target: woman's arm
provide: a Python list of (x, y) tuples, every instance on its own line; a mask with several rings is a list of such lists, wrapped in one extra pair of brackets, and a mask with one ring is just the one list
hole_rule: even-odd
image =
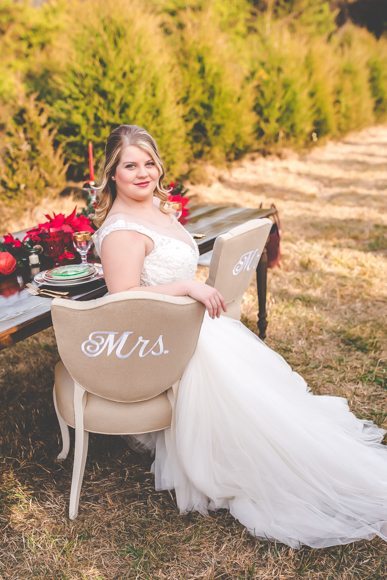
[(222, 311), (226, 311), (225, 303), (221, 294), (214, 288), (194, 280), (183, 280), (171, 283), (144, 287), (140, 287), (140, 279), (145, 257), (153, 248), (153, 241), (147, 236), (138, 232), (122, 230), (113, 232), (104, 239), (101, 250), (101, 258), (105, 279), (110, 294), (127, 290), (143, 290), (175, 296), (189, 296), (204, 304), (211, 318), (219, 317)]

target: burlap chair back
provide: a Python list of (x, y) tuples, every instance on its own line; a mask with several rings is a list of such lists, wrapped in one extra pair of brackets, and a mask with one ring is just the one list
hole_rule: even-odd
[(181, 376), (196, 347), (205, 307), (188, 297), (172, 297), (144, 291), (127, 291), (87, 302), (78, 302), (55, 298), (52, 304), (52, 318), (60, 356), (71, 377), (88, 392), (103, 398), (118, 402), (139, 402), (155, 397), (173, 385)]
[(219, 290), (225, 299), (228, 309), (227, 315), (240, 319), (240, 302), (255, 272), (266, 243), (272, 224), (271, 220), (264, 218), (249, 221), (242, 225), (233, 228), (228, 232), (219, 236), (216, 240), (213, 251), (207, 283)]

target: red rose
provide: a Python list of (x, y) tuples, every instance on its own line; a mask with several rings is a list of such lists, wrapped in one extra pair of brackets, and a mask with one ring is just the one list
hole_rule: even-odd
[(89, 218), (83, 215), (79, 215), (78, 217), (73, 218), (72, 222), (72, 226), (75, 232), (76, 231), (87, 231), (95, 233), (93, 228), (90, 224), (90, 222)]
[(13, 235), (8, 233), (9, 234), (4, 235), (3, 242), (8, 245), (9, 244), (13, 244), (15, 241), (15, 237), (14, 239)]
[(28, 231), (25, 236), (23, 240), (24, 241), (30, 240), (33, 242), (40, 242), (41, 240), (41, 231), (36, 228), (33, 229)]
[(49, 219), (49, 223), (43, 224), (42, 225), (44, 226), (48, 226), (51, 230), (51, 228), (55, 228), (60, 229), (63, 225), (65, 222), (65, 218), (64, 214), (60, 213), (61, 214), (55, 214), (51, 219), (49, 215), (44, 216)]
[(11, 234), (9, 233), (3, 236), (3, 242), (6, 246), (7, 245), (11, 246), (15, 248), (19, 248), (22, 246), (22, 242), (18, 239), (14, 238), (15, 237)]
[(11, 274), (16, 268), (17, 263), (15, 258), (8, 252), (0, 252), (0, 274), (7, 275)]

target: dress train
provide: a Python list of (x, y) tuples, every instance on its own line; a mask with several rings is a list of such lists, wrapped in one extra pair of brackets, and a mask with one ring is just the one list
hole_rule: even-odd
[(174, 401), (174, 415), (172, 427), (153, 438), (155, 445), (155, 459), (153, 468), (157, 490), (175, 489), (177, 503), (181, 512), (196, 510), (204, 514), (213, 509), (226, 508), (255, 536), (278, 540), (292, 547), (298, 547), (302, 544), (320, 548), (380, 536), (387, 541), (387, 448), (380, 444), (385, 432), (371, 422), (357, 419), (349, 410), (346, 400), (339, 397), (313, 395), (300, 375), (293, 371), (283, 358), (271, 349), (239, 322), (225, 317), (212, 321), (206, 315), (196, 351), (184, 374)]

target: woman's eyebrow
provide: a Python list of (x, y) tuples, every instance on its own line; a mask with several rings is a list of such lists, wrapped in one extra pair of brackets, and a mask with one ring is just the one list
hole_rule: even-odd
[[(122, 160), (121, 163), (124, 164), (137, 164), (137, 162), (136, 161), (128, 160)], [(144, 162), (146, 163), (151, 162), (155, 162), (151, 159), (148, 159)]]

